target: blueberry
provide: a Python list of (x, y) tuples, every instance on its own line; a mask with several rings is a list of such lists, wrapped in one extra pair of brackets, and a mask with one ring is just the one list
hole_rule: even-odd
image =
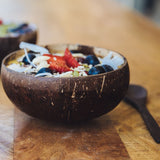
[(70, 50), (71, 53), (80, 53), (80, 51), (78, 50)]
[(30, 28), (26, 27), (21, 29), (18, 31), (20, 34), (23, 34), (31, 32), (33, 30)]
[(29, 26), (28, 25), (27, 23), (24, 23), (17, 26), (18, 27), (11, 28), (7, 31), (11, 32), (16, 32), (24, 28), (25, 27)]
[(85, 63), (90, 64), (94, 66), (95, 65), (100, 64), (100, 63), (97, 57), (93, 55), (88, 55), (84, 61), (83, 63)]
[(101, 73), (105, 73), (105, 71), (103, 67), (101, 66), (97, 66), (93, 67), (89, 70), (88, 75), (96, 75)]
[(41, 68), (37, 73), (37, 74), (42, 73), (47, 73), (45, 72), (50, 73), (52, 74), (52, 70), (48, 68)]
[(109, 72), (114, 70), (111, 66), (107, 65), (102, 65), (103, 69), (104, 67), (105, 72)]
[[(36, 56), (33, 54), (28, 53), (28, 56), (30, 60), (31, 62)], [(22, 61), (24, 64), (30, 64), (27, 59), (26, 56), (25, 56)]]

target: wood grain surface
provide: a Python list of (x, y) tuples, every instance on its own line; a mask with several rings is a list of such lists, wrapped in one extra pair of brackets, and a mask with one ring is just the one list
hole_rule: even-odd
[[(137, 83), (147, 88), (148, 92), (148, 108), (160, 126), (160, 55), (160, 29), (156, 27), (153, 23), (137, 13), (130, 11), (116, 3), (109, 0), (67, 0), (69, 1), (61, 0), (58, 1), (54, 0), (41, 0), (37, 1), (27, 0), (29, 1), (21, 0), (6, 0), (4, 1), (0, 0), (1, 9), (0, 12), (1, 17), (5, 19), (20, 20), (25, 20), (36, 23), (39, 28), (39, 44), (66, 43), (77, 43), (97, 46), (111, 49), (119, 52), (123, 54), (127, 57), (130, 66), (131, 78), (131, 83)], [(105, 115), (111, 124), (114, 125), (122, 140), (132, 160), (151, 160), (149, 159), (155, 160), (159, 159), (160, 151), (160, 145), (155, 143), (146, 129), (146, 127), (140, 116), (136, 111), (136, 110), (122, 102), (115, 110), (106, 115)], [(13, 110), (13, 106), (6, 96), (0, 84), (0, 159), (13, 159), (13, 152), (12, 148), (13, 144), (13, 132), (14, 128), (13, 123), (14, 117)]]
[(98, 160), (96, 159), (105, 160), (105, 159), (112, 160), (117, 159), (126, 160), (130, 159), (125, 147), (115, 129), (109, 120), (106, 118), (91, 121), (86, 123), (80, 124), (69, 125), (65, 124), (57, 124), (44, 122), (30, 117), (16, 109), (15, 114), (15, 119), (14, 156), (14, 160), (30, 160), (28, 159), (37, 160), (39, 159), (42, 160)]
[(5, 94), (2, 88), (2, 84), (0, 82), (0, 160), (12, 160), (13, 158), (13, 136), (14, 128), (13, 130), (14, 124), (14, 107), (12, 103), (9, 100)]

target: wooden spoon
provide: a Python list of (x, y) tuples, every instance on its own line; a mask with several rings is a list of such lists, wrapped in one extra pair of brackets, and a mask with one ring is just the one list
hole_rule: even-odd
[(133, 85), (130, 85), (127, 93), (124, 99), (125, 102), (128, 103), (134, 107), (141, 115), (141, 116), (143, 119), (150, 133), (154, 140), (158, 143), (160, 143), (160, 128), (157, 123), (149, 112), (146, 106), (147, 96), (147, 90), (141, 86), (132, 84)]

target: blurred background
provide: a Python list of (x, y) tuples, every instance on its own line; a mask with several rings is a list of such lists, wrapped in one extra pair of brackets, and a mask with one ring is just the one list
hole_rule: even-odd
[[(61, 43), (66, 42), (74, 43), (78, 42), (79, 43), (88, 44), (88, 43), (92, 45), (101, 44), (101, 48), (102, 47), (106, 46), (106, 42), (101, 40), (104, 35), (104, 33), (102, 34), (100, 30), (99, 31), (100, 26), (106, 28), (105, 32), (106, 36), (112, 38), (115, 44), (122, 47), (125, 49), (127, 48), (121, 45), (117, 35), (122, 34), (121, 36), (127, 43), (129, 34), (125, 32), (124, 33), (120, 33), (117, 28), (121, 27), (125, 28), (130, 27), (130, 29), (134, 29), (134, 24), (137, 23), (136, 19), (132, 19), (131, 23), (125, 23), (125, 17), (127, 20), (127, 17), (132, 18), (128, 11), (121, 9), (120, 5), (125, 8), (129, 10), (133, 10), (137, 12), (138, 17), (142, 15), (146, 17), (142, 19), (138, 22), (143, 24), (142, 20), (146, 21), (147, 18), (154, 22), (158, 27), (160, 27), (160, 0), (86, 0), (68, 0), (67, 2), (64, 0), (33, 0), (0, 0), (0, 19), (18, 21), (26, 21), (34, 23), (38, 26), (39, 30), (38, 43), (40, 44)], [(113, 27), (117, 34), (113, 34), (109, 31), (113, 29)], [(107, 43), (109, 48), (111, 47), (112, 43), (109, 42)], [(115, 3), (115, 8), (111, 8), (113, 3)], [(81, 34), (77, 40), (77, 34)], [(109, 18), (112, 14), (114, 18)], [(123, 15), (124, 19), (120, 16)], [(88, 39), (83, 37), (88, 37), (89, 41)], [(115, 45), (112, 47), (115, 48)], [(146, 36), (149, 34), (148, 32)], [(101, 20), (104, 19), (104, 21)], [(149, 23), (147, 19), (148, 24)]]
[(140, 13), (141, 13), (149, 18), (159, 26), (160, 26), (160, 0), (114, 0), (116, 1), (127, 7)]

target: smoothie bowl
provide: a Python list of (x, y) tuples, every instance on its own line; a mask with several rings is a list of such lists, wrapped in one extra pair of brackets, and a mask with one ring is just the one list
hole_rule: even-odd
[(0, 65), (1, 63), (3, 58), (10, 53), (18, 49), (19, 49), (19, 43), (22, 41), (33, 43), (36, 43), (37, 37), (37, 28), (34, 24), (26, 23), (20, 22), (22, 23), (12, 22), (5, 22), (1, 20), (0, 21)]
[(125, 57), (118, 53), (106, 49), (95, 47), (76, 44), (64, 44), (50, 45), (43, 47), (22, 42), (20, 45), (21, 50), (12, 53), (5, 57), (2, 63), (1, 73), (2, 83), (5, 91), (10, 100), (22, 111), (32, 116), (40, 119), (61, 122), (76, 122), (89, 120), (100, 116), (114, 109), (124, 97), (129, 85), (129, 70), (128, 63)]

